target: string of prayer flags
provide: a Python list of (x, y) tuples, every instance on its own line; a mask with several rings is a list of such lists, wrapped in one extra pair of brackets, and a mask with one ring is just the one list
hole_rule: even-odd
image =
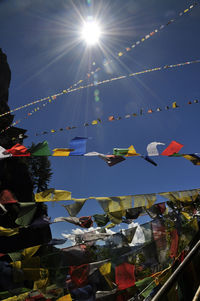
[(60, 201), (71, 200), (71, 192), (62, 190), (56, 190), (53, 188), (46, 190), (42, 192), (36, 193), (35, 196), (35, 201), (38, 202), (45, 202)]
[[(93, 125), (95, 124), (92, 122), (84, 122), (84, 123), (78, 126), (68, 126), (55, 130), (53, 130), (53, 133), (56, 133), (65, 130), (70, 130), (74, 129), (78, 127), (84, 127)], [(101, 123), (103, 123), (113, 121), (115, 120), (116, 121), (122, 120), (123, 118), (127, 119), (127, 115), (130, 118), (139, 116), (139, 114), (135, 113), (131, 113), (129, 114), (124, 116), (120, 116), (116, 117), (112, 116), (112, 120), (106, 118), (105, 120), (101, 119)], [(40, 133), (36, 133), (35, 136), (37, 136), (52, 133), (52, 130), (48, 130)], [(149, 113), (148, 110), (141, 109), (140, 116), (144, 116), (147, 112), (147, 114)], [(155, 112), (162, 112), (161, 108), (158, 108), (153, 111)], [(192, 102), (197, 104), (200, 102), (196, 99)], [(163, 109), (168, 110), (170, 109), (170, 106), (167, 106)], [(158, 153), (159, 152), (155, 150), (155, 157)], [(179, 105), (175, 106), (180, 109), (181, 106)], [(160, 143), (156, 145), (163, 145), (159, 142), (154, 142), (156, 143)], [(172, 103), (171, 108), (174, 109)], [(152, 152), (154, 148), (152, 144)], [(190, 100), (190, 104), (192, 104), (192, 103)], [(98, 124), (96, 123), (95, 123), (96, 126)], [(151, 150), (150, 148), (149, 153)], [(189, 104), (188, 102), (187, 104)], [(99, 118), (98, 120), (100, 120)]]
[[(96, 82), (96, 86), (104, 84), (110, 82), (136, 76), (142, 74), (157, 71), (165, 70), (169, 68), (173, 68), (185, 66), (191, 64), (200, 63), (200, 60), (195, 60), (193, 61), (189, 61), (182, 63), (167, 65), (165, 65), (161, 67), (157, 67), (129, 74), (101, 81)], [(17, 111), (36, 104), (43, 101), (52, 99), (53, 96), (55, 101), (55, 99), (59, 98), (57, 97), (65, 94), (74, 92), (78, 90), (85, 89), (92, 87), (94, 87), (94, 83), (91, 83), (84, 86), (80, 86), (73, 89), (65, 90), (50, 97), (46, 97), (32, 102), (13, 109), (0, 115), (0, 118), (4, 116)], [(9, 128), (15, 124), (13, 124), (9, 127), (8, 127), (1, 131), (1, 133), (5, 131)], [(28, 113), (28, 116), (29, 116), (33, 115)], [(45, 131), (45, 134), (49, 133)]]
[(181, 144), (175, 141), (172, 141), (169, 145), (161, 154), (161, 155), (165, 156), (169, 156), (175, 154), (173, 153), (178, 153), (179, 151), (184, 145)]
[[(191, 11), (197, 4), (195, 1), (195, 3), (191, 5), (186, 9), (178, 14), (177, 18), (171, 19), (164, 25), (163, 24), (159, 26), (159, 27), (152, 31), (148, 34), (143, 37), (139, 40), (134, 43), (128, 47), (125, 48), (124, 51), (119, 51), (114, 54), (118, 57), (118, 59), (125, 55), (128, 52), (132, 51), (137, 46), (144, 42), (155, 35), (157, 33), (164, 29), (166, 27), (175, 22), (178, 18)], [(114, 61), (111, 59), (109, 60), (104, 60), (103, 66), (105, 67)], [(94, 71), (93, 71), (90, 73), (88, 73), (88, 77), (89, 77), (93, 74), (101, 70), (103, 68), (99, 67)]]
[(158, 142), (152, 142), (147, 145), (147, 150), (148, 156), (159, 156), (159, 153), (157, 147), (159, 145), (165, 145), (164, 143)]

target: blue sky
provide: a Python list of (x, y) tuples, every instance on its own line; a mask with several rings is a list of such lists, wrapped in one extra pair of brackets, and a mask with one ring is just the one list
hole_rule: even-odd
[[(44, 97), (60, 92), (79, 80), (84, 78), (90, 68), (101, 67), (96, 79), (101, 80), (160, 66), (195, 60), (200, 58), (199, 22), (200, 12), (199, 5), (190, 12), (156, 34), (119, 59), (115, 59), (114, 54), (121, 51), (171, 19), (176, 17), (194, 2), (181, 0), (176, 1), (168, 0), (155, 1), (141, 0), (94, 0), (90, 6), (87, 1), (11, 0), (2, 0), (0, 4), (0, 46), (6, 54), (12, 73), (9, 100), (9, 105), (11, 109)], [(96, 151), (110, 155), (114, 147), (128, 147), (133, 144), (137, 152), (145, 154), (147, 144), (154, 141), (166, 143), (166, 147), (173, 139), (185, 145), (181, 152), (188, 153), (200, 152), (199, 127), (199, 104), (187, 105), (190, 100), (199, 99), (200, 91), (199, 79), (200, 75), (199, 63), (187, 66), (144, 74), (98, 86), (100, 101), (96, 102), (94, 98), (95, 87), (86, 89), (59, 97), (55, 101), (20, 123), (19, 127), (27, 129), (28, 139), (24, 140), (25, 146), (47, 140), (51, 149), (68, 146), (71, 139), (76, 136), (90, 137), (87, 143), (87, 151)], [(182, 158), (157, 157), (158, 168), (139, 158), (131, 158), (113, 167), (109, 167), (99, 158), (76, 157), (62, 158), (52, 157), (51, 161), (53, 174), (50, 187), (71, 191), (74, 197), (101, 196), (114, 196), (199, 188), (199, 167)], [(98, 118), (106, 119), (109, 115), (122, 116), (139, 111), (142, 107), (146, 110), (171, 105), (174, 100), (179, 104), (180, 108), (112, 122), (105, 122), (100, 125), (87, 127), (80, 126), (76, 129), (36, 137), (34, 133), (73, 125), (81, 125), (85, 122)], [(82, 21), (88, 16), (96, 17), (103, 26), (104, 35), (101, 40), (101, 47), (87, 48), (84, 42), (78, 39)], [(94, 214), (102, 211), (95, 200), (86, 203), (80, 215)], [(49, 205), (49, 215), (54, 217), (67, 214), (59, 204)], [(58, 237), (63, 230), (71, 230), (71, 225), (62, 223), (54, 231)], [(23, 118), (31, 108), (16, 112), (15, 120)], [(103, 67), (104, 58), (112, 59), (109, 72)], [(85, 83), (92, 81), (91, 77)], [(92, 66), (93, 61), (96, 65)], [(160, 150), (164, 149), (161, 145)]]

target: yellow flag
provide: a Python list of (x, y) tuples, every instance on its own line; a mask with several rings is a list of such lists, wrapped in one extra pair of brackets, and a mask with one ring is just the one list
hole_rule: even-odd
[(123, 210), (132, 208), (132, 196), (122, 196), (120, 197), (114, 197), (110, 198), (111, 200), (109, 202), (108, 208), (109, 212), (114, 212)]
[(177, 108), (178, 106), (176, 102), (173, 102), (172, 104), (172, 108)]
[(31, 257), (38, 251), (41, 245), (38, 245), (36, 246), (24, 249), (22, 253), (22, 255), (26, 258), (24, 259), (29, 259)]
[(48, 278), (44, 278), (46, 279), (41, 279), (34, 281), (33, 290), (38, 290), (44, 288), (46, 288), (48, 284)]
[(52, 188), (47, 190), (46, 190), (42, 192), (38, 193), (35, 194), (35, 201), (38, 202), (43, 202), (56, 201), (60, 201), (71, 200), (71, 192), (62, 190), (56, 190)]
[(23, 301), (27, 299), (25, 298), (28, 298), (30, 294), (30, 292), (26, 292), (26, 293), (21, 294), (17, 296), (13, 296), (5, 299), (2, 300), (4, 301)]
[(52, 156), (69, 156), (70, 152), (73, 151), (74, 151), (74, 149), (62, 148), (56, 148), (58, 149), (54, 149), (53, 152)]
[(104, 264), (99, 268), (100, 273), (104, 276), (104, 277), (111, 288), (113, 287), (113, 283), (111, 277), (111, 262), (108, 262)]
[(138, 207), (142, 207), (145, 206), (146, 202), (146, 199), (144, 195), (134, 195), (134, 208)]
[(110, 274), (111, 270), (111, 262), (108, 262), (104, 264), (99, 268), (101, 274), (104, 276), (108, 274)]
[(59, 298), (60, 299), (55, 300), (58, 301), (72, 301), (71, 295), (69, 294), (68, 294), (64, 296)]
[(149, 209), (152, 205), (153, 207), (153, 205), (156, 201), (156, 194), (146, 194), (145, 196), (147, 201), (146, 208)]
[(191, 219), (191, 216), (186, 212), (181, 212), (184, 217), (189, 220)]
[(71, 200), (71, 192), (62, 190), (55, 190), (54, 195), (53, 201), (58, 201)]
[(97, 120), (93, 120), (92, 123), (92, 125), (94, 125), (98, 124), (98, 121)]
[(188, 190), (184, 191), (180, 191), (179, 194), (179, 198), (181, 202), (190, 202), (195, 201), (198, 195), (198, 191), (196, 190)]
[(128, 148), (128, 153), (124, 156), (126, 157), (137, 156), (141, 155), (137, 153), (133, 145), (132, 145)]
[(0, 236), (11, 236), (15, 235), (19, 233), (19, 228), (5, 228), (1, 226), (0, 227)]

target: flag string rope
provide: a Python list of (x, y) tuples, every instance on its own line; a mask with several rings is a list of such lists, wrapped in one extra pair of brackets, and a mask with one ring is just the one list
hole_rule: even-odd
[[(0, 115), (0, 118), (9, 114), (20, 110), (44, 101), (48, 100), (48, 103), (54, 101), (52, 100), (56, 100), (58, 96), (61, 96), (65, 94), (74, 92), (78, 90), (84, 89), (97, 86), (114, 81), (137, 76), (141, 74), (147, 73), (164, 70), (174, 68), (181, 67), (187, 65), (193, 64), (200, 63), (200, 59), (196, 59), (198, 60), (187, 61), (182, 63), (167, 65), (162, 66), (144, 70), (128, 74), (129, 75), (123, 75), (116, 77), (97, 82), (96, 84), (92, 83), (90, 83), (84, 86), (80, 86), (72, 89), (63, 90), (62, 92), (37, 100), (19, 107), (13, 109)], [(26, 117), (32, 115), (34, 112), (39, 110), (42, 106), (41, 106), (28, 113)], [(16, 124), (18, 123), (22, 120), (18, 121)], [(46, 106), (47, 102), (46, 104), (42, 105)], [(5, 131), (5, 130), (6, 129), (2, 130)]]

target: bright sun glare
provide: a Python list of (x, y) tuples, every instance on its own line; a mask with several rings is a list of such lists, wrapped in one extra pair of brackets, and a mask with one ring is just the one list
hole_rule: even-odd
[(96, 22), (92, 21), (87, 21), (89, 22), (84, 23), (84, 26), (82, 30), (82, 37), (88, 45), (93, 45), (98, 43), (101, 33), (100, 27), (99, 26)]

